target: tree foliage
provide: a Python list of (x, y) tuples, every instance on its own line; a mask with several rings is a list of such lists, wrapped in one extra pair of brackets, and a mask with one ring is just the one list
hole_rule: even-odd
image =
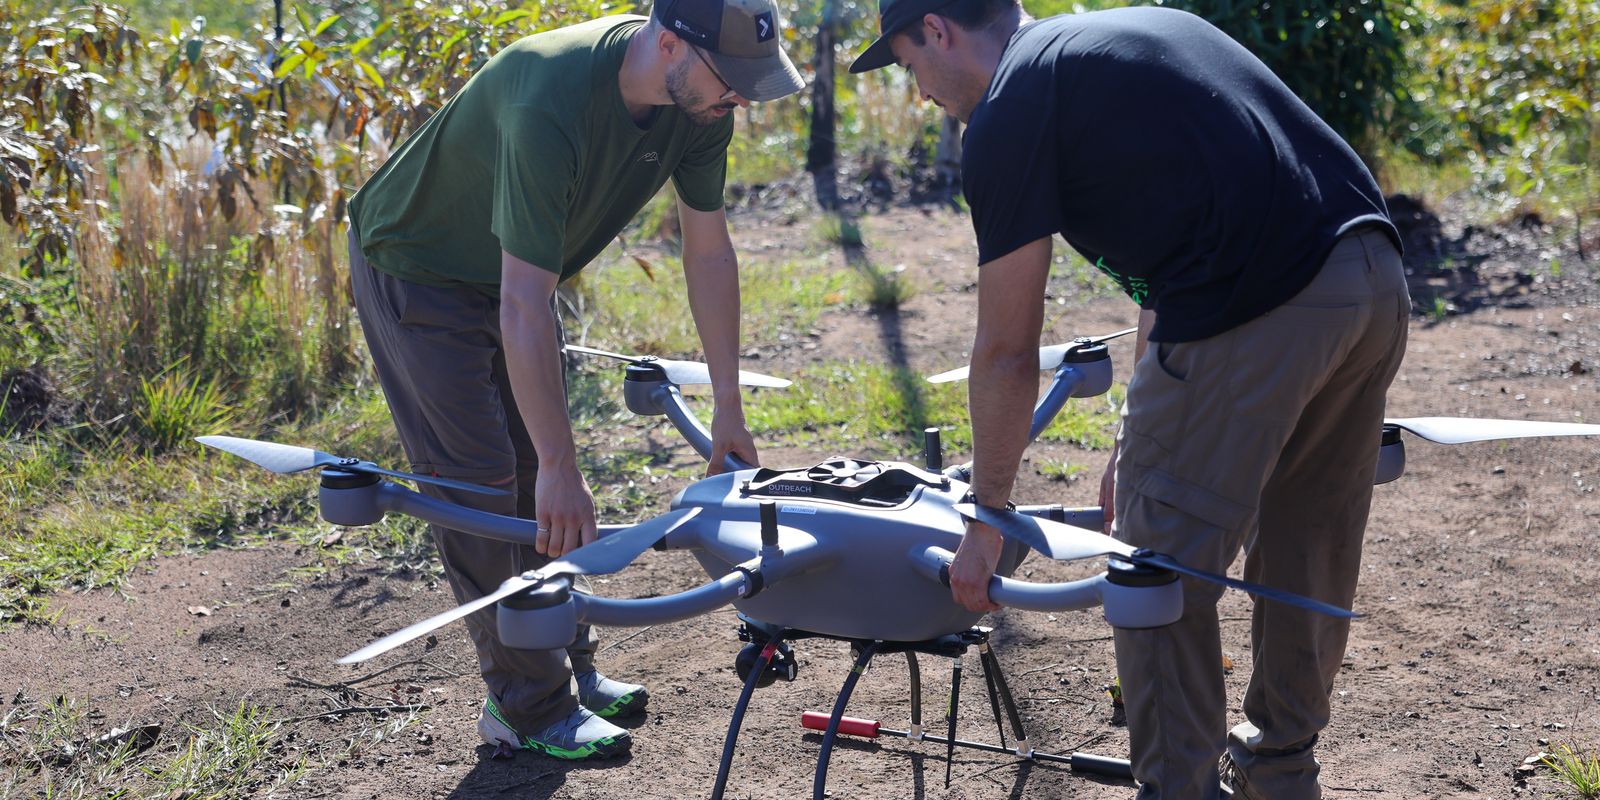
[(1406, 36), (1417, 16), (1413, 0), (1275, 0), (1260, 3), (1241, 0), (1164, 0), (1165, 5), (1194, 12), (1221, 28), (1267, 64), (1312, 110), (1359, 150), (1367, 151), (1377, 124), (1385, 120), (1402, 88), (1406, 73)]
[(1416, 71), (1401, 141), (1410, 151), (1433, 161), (1468, 160), (1484, 183), (1517, 196), (1547, 193), (1581, 199), (1589, 209), (1600, 211), (1595, 183), (1600, 164), (1600, 124), (1595, 107), (1600, 98), (1600, 3), (1595, 0), (1494, 0), (1490, 2), (1425, 2), (1425, 33), (1412, 49)]

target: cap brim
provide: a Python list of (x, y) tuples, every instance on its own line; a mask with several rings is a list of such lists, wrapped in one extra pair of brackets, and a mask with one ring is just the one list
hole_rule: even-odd
[(872, 43), (849, 67), (849, 73), (857, 74), (892, 65), (896, 60), (889, 43), (893, 31), (882, 36)]
[(800, 91), (805, 85), (804, 80), (785, 52), (780, 48), (775, 55), (759, 58), (745, 58), (730, 56), (713, 51), (708, 52), (722, 78), (741, 96), (750, 101), (761, 102), (775, 100)]

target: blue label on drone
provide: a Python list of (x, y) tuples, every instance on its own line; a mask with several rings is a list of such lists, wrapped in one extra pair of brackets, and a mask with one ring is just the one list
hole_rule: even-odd
[(782, 505), (778, 508), (780, 512), (806, 514), (816, 514), (817, 510), (812, 507), (786, 505)]

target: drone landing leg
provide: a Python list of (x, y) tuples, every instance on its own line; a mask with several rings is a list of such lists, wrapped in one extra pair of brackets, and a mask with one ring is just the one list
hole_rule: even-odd
[(986, 637), (979, 644), (980, 664), (982, 668), (992, 712), (998, 730), (1001, 746), (1006, 748), (1007, 744), (1004, 722), (1002, 718), (996, 683), (998, 664), (994, 662), (994, 655)]
[(711, 795), (711, 800), (722, 800), (729, 775), (737, 737), (748, 705), (757, 682), (764, 673), (781, 643), (781, 637), (774, 637), (768, 641), (761, 651), (756, 664), (747, 677), (733, 712), (725, 739), (719, 769)]
[(946, 738), (947, 752), (946, 772), (944, 783), (946, 789), (950, 787), (953, 762), (953, 756), (956, 739), (957, 720), (959, 704), (959, 692), (962, 673), (962, 655), (958, 654), (952, 657), (953, 667), (951, 687), (947, 712), (948, 733)]
[(921, 740), (923, 735), (921, 721), (921, 692), (920, 671), (915, 651), (907, 650), (905, 654), (907, 661), (911, 694), (911, 725), (907, 737), (913, 741)]
[[(1017, 741), (1015, 751), (1019, 757), (1032, 759), (1035, 755), (1032, 750), (1015, 701), (997, 657), (986, 638), (980, 648), (980, 652), (986, 675), (991, 675)], [(1006, 744), (1003, 729), (1001, 735), (1002, 745)], [(997, 726), (1000, 722), (998, 709), (996, 715)]]
[(847, 703), (857, 682), (880, 645), (877, 641), (865, 642), (861, 647), (855, 663), (842, 686), (822, 740), (817, 769), (814, 777), (813, 800), (824, 800), (827, 768), (832, 749)]

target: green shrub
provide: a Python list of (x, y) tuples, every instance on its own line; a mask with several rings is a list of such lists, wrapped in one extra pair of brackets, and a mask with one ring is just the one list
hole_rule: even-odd
[(1269, 4), (1229, 0), (1166, 0), (1165, 5), (1191, 11), (1215, 24), (1257, 56), (1337, 132), (1360, 151), (1369, 152), (1375, 124), (1382, 120), (1401, 90), (1405, 76), (1406, 36), (1416, 12), (1412, 0), (1278, 0)]

